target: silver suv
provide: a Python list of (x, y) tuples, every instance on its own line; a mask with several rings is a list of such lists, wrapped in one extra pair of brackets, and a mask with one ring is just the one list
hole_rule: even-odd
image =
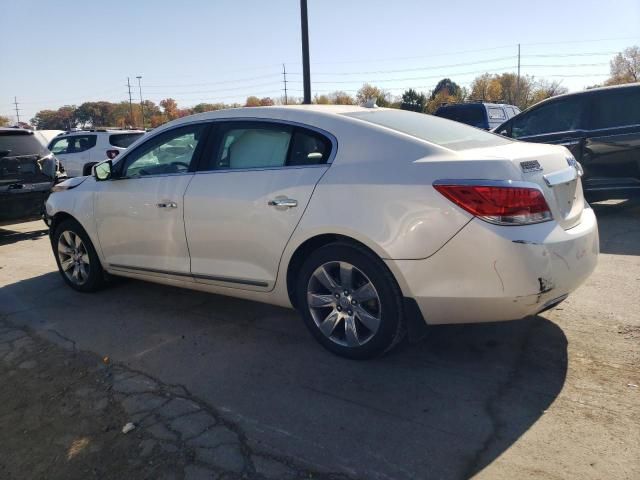
[(69, 177), (82, 176), (84, 167), (88, 163), (94, 163), (107, 159), (114, 159), (131, 144), (146, 132), (139, 130), (93, 129), (68, 132), (58, 135), (49, 143), (48, 148), (60, 161)]

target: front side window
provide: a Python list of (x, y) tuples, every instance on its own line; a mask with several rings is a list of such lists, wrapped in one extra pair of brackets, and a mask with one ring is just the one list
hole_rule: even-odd
[(522, 115), (514, 120), (512, 126), (512, 137), (517, 138), (556, 132), (564, 132), (576, 130), (582, 128), (582, 122), (585, 99), (578, 97), (568, 98), (542, 106)]
[(196, 150), (203, 136), (205, 126), (200, 124), (177, 128), (161, 134), (140, 145), (124, 158), (121, 173), (121, 177), (134, 178), (155, 175), (162, 175), (188, 172), (194, 158)]
[(83, 152), (95, 146), (96, 144), (96, 135), (75, 135), (73, 136), (65, 137), (53, 140), (50, 145), (49, 150), (55, 154), (70, 154)]
[(597, 129), (612, 128), (630, 125), (635, 125), (640, 124), (640, 88), (622, 88), (622, 89), (610, 92), (594, 95), (593, 99), (592, 128)]

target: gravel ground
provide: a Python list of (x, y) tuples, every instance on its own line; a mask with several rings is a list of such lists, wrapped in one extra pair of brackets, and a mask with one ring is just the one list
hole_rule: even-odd
[[(434, 327), (425, 340), (371, 362), (350, 362), (330, 355), (315, 344), (294, 312), (265, 305), (132, 281), (120, 282), (98, 294), (84, 295), (72, 291), (59, 279), (43, 225), (37, 222), (0, 228), (0, 478), (274, 478), (402, 479), (459, 478), (597, 478), (640, 479), (640, 205), (636, 202), (595, 204), (600, 226), (602, 255), (596, 273), (558, 309), (534, 318), (500, 324)], [(137, 428), (123, 435), (122, 427), (131, 421)]]

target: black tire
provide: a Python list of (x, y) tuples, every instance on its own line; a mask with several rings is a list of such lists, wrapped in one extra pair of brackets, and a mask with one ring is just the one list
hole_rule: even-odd
[[(387, 352), (397, 345), (404, 337), (406, 330), (403, 318), (403, 304), (401, 291), (395, 279), (382, 260), (368, 250), (357, 245), (341, 242), (336, 242), (317, 249), (305, 260), (298, 274), (296, 290), (296, 303), (307, 326), (312, 334), (320, 344), (337, 355), (353, 359), (367, 359), (379, 356)], [(322, 332), (309, 306), (307, 293), (314, 274), (322, 265), (331, 265), (333, 262), (345, 262), (359, 270), (374, 287), (379, 301), (376, 302), (379, 319), (379, 327), (375, 333), (369, 332), (370, 337), (363, 345), (350, 346), (337, 343)], [(346, 325), (342, 322), (335, 330), (340, 335), (342, 329), (346, 330)], [(335, 307), (324, 307), (331, 313)], [(362, 322), (357, 322), (362, 329)]]
[[(88, 235), (79, 223), (73, 219), (67, 219), (57, 225), (51, 238), (53, 251), (59, 271), (64, 281), (72, 288), (80, 292), (93, 292), (98, 290), (104, 286), (105, 281), (105, 277), (100, 260)], [(82, 282), (78, 281), (75, 282), (70, 279), (63, 269), (60, 256), (58, 249), (60, 238), (66, 232), (70, 232), (76, 235), (81, 239), (84, 250), (88, 256), (89, 261), (87, 269), (88, 273)]]

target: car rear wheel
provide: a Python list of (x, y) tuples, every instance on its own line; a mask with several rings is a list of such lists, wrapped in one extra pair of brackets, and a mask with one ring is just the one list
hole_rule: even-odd
[(344, 243), (335, 243), (324, 246), (313, 252), (304, 263), (298, 276), (297, 302), (307, 326), (316, 339), (326, 348), (341, 356), (357, 359), (364, 359), (381, 355), (395, 346), (404, 337), (404, 324), (402, 318), (402, 295), (393, 276), (381, 260), (364, 248)]
[(104, 273), (96, 252), (87, 234), (77, 221), (68, 219), (58, 225), (52, 237), (52, 245), (59, 271), (65, 282), (74, 289), (83, 292), (92, 292), (102, 287), (104, 282)]

